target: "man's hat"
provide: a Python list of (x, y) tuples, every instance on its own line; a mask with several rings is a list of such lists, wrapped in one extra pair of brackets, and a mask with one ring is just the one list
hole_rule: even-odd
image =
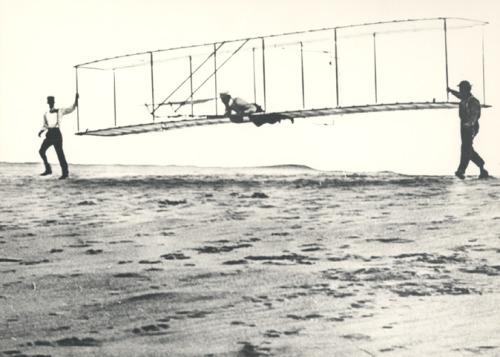
[(218, 95), (220, 95), (220, 97), (231, 97), (229, 93), (227, 92), (222, 92)]
[(55, 98), (53, 97), (55, 96), (49, 96), (48, 95), (47, 100), (52, 100), (53, 102)]
[(460, 88), (464, 88), (470, 90), (471, 90), (472, 85), (471, 87), (471, 85), (468, 81), (464, 80), (465, 81), (461, 81), (458, 86)]

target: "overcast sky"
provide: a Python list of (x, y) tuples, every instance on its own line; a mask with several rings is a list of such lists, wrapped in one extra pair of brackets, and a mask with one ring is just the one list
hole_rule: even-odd
[[(262, 35), (362, 23), (417, 18), (458, 17), (487, 21), (491, 23), (485, 28), (487, 103), (495, 105), (500, 85), (498, 40), (500, 33), (500, 3), (496, 0), (418, 0), (256, 0), (248, 1), (226, 0), (0, 0), (0, 140), (0, 161), (17, 162), (40, 162), (38, 150), (42, 140), (36, 136), (42, 125), (43, 112), (47, 109), (46, 95), (55, 95), (57, 107), (72, 104), (75, 91), (75, 65), (98, 59), (143, 51)], [(371, 122), (368, 116), (359, 121), (357, 117), (347, 124), (348, 117), (317, 124), (283, 124), (259, 128), (248, 126), (233, 126), (222, 128), (191, 129), (123, 138), (89, 138), (76, 136), (76, 114), (66, 117), (63, 124), (64, 146), (69, 163), (164, 164), (211, 166), (246, 166), (280, 164), (304, 164), (322, 169), (368, 171), (388, 169), (408, 173), (453, 173), (458, 163), (458, 131), (450, 130), (450, 123), (458, 123), (457, 112), (450, 113), (442, 120), (430, 119), (434, 114), (403, 113), (406, 126), (379, 119)], [(478, 136), (476, 146), (493, 171), (500, 171), (500, 136), (498, 111), (495, 107), (484, 111), (481, 121), (483, 130)], [(56, 164), (56, 157), (51, 148), (48, 159)], [(383, 134), (390, 132), (390, 144)], [(482, 92), (477, 87), (477, 95), (481, 100)], [(391, 113), (386, 120), (396, 117)]]

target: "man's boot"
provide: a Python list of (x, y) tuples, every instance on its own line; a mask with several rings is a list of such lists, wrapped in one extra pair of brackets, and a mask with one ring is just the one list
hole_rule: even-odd
[(64, 180), (68, 178), (69, 176), (69, 175), (68, 171), (63, 171), (62, 176), (58, 178), (60, 179), (58, 180)]
[(458, 170), (455, 173), (455, 177), (456, 175), (459, 179), (463, 180), (465, 179), (465, 175), (462, 171)]
[(487, 179), (489, 176), (489, 174), (487, 170), (482, 167), (481, 166), (480, 171), (479, 179)]
[(46, 176), (52, 174), (52, 172), (50, 164), (46, 163), (48, 164), (45, 164), (45, 172), (42, 173), (41, 176)]

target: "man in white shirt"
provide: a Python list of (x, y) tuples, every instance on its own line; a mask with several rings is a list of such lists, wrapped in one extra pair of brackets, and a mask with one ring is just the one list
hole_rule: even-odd
[[(240, 123), (244, 121), (244, 116), (251, 115), (258, 112), (263, 112), (261, 107), (254, 103), (247, 103), (244, 99), (237, 97), (232, 97), (228, 92), (224, 92), (220, 94), (221, 100), (225, 106), (225, 115), (230, 116), (233, 122)], [(233, 116), (234, 114), (237, 116)]]
[(65, 157), (62, 145), (62, 135), (59, 128), (64, 115), (72, 113), (78, 105), (78, 100), (79, 96), (77, 92), (75, 96), (75, 102), (70, 108), (54, 108), (55, 98), (52, 96), (47, 97), (47, 103), (49, 106), (49, 110), (44, 115), (43, 127), (42, 128), (38, 135), (40, 137), (44, 131), (47, 131), (45, 139), (42, 144), (39, 151), (41, 157), (42, 157), (45, 167), (45, 171), (40, 176), (44, 176), (52, 174), (51, 167), (47, 160), (46, 153), (47, 149), (53, 145), (57, 154), (62, 171), (62, 176), (58, 179), (67, 179), (69, 174), (68, 167)]
[(219, 94), (221, 100), (225, 106), (225, 114), (223, 115), (229, 116), (230, 120), (235, 123), (242, 123), (250, 121), (259, 127), (265, 123), (272, 124), (279, 123), (283, 119), (289, 119), (293, 124), (294, 119), (286, 114), (278, 113), (272, 113), (265, 115), (252, 115), (258, 113), (263, 113), (264, 111), (261, 106), (255, 103), (249, 103), (243, 99), (238, 97), (233, 97), (227, 92), (223, 92)]

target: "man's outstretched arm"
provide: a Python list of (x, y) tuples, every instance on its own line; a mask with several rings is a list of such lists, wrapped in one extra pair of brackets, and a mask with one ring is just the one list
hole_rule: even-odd
[(452, 94), (459, 99), (461, 99), (461, 96), (459, 92), (448, 87), (447, 89), (447, 93), (448, 92)]
[(72, 106), (71, 107), (62, 109), (64, 115), (71, 113), (75, 110), (78, 105), (79, 94), (77, 92), (75, 95), (75, 100)]

